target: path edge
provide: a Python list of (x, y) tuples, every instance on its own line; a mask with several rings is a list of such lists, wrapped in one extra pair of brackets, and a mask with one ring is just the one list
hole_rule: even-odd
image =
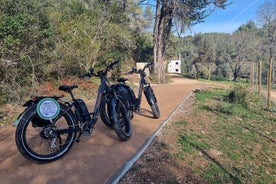
[(155, 138), (160, 132), (163, 128), (170, 120), (175, 115), (177, 111), (191, 96), (194, 92), (195, 90), (196, 89), (192, 90), (172, 112), (167, 119), (166, 119), (161, 123), (156, 131), (146, 139), (144, 143), (140, 146), (136, 152), (129, 160), (125, 162), (121, 168), (107, 180), (106, 184), (117, 184), (120, 180), (128, 171), (134, 164), (142, 155), (149, 146), (151, 145)]

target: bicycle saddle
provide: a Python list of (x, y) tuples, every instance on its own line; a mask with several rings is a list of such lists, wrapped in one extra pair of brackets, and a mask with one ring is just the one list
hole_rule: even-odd
[(66, 85), (61, 85), (61, 87), (60, 85), (58, 89), (62, 91), (69, 92), (73, 90), (74, 88), (78, 88), (78, 85), (70, 85), (72, 86)]

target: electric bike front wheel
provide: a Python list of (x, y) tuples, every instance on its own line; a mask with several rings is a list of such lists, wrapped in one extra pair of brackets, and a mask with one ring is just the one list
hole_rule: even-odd
[(112, 129), (113, 129), (113, 124), (110, 119), (108, 113), (108, 105), (106, 101), (104, 101), (102, 107), (100, 111), (100, 116), (103, 123), (108, 127)]
[(156, 97), (155, 96), (155, 95), (152, 88), (150, 87), (152, 86), (146, 86), (144, 89), (144, 93), (146, 97), (148, 103), (152, 111), (153, 117), (157, 119), (160, 117), (160, 112)]
[(36, 111), (36, 105), (34, 105), (22, 116), (16, 129), (15, 138), (16, 144), (19, 151), (24, 157), (30, 160), (39, 162), (44, 163), (51, 162), (58, 159), (68, 152), (72, 145), (74, 141), (76, 134), (74, 126), (74, 115), (71, 111), (66, 112), (66, 107), (63, 105), (60, 106), (60, 112), (58, 116), (52, 122), (48, 120), (41, 119)]
[[(111, 86), (116, 92), (117, 95), (124, 104), (127, 109), (129, 116), (130, 119), (134, 118), (133, 117), (133, 110), (135, 105), (136, 99), (133, 90), (126, 85), (124, 84), (115, 84)], [(110, 119), (108, 112), (108, 104), (106, 99), (103, 99), (103, 104), (100, 111), (100, 116), (103, 123), (108, 127), (112, 129), (113, 129), (113, 124)]]
[(116, 133), (118, 136), (122, 141), (126, 141), (129, 140), (132, 134), (131, 123), (129, 115), (129, 112), (126, 106), (121, 99), (117, 98), (119, 99), (113, 99), (115, 100), (114, 105), (110, 104), (108, 107), (109, 118), (110, 117), (111, 117), (111, 121), (113, 121), (113, 128)]

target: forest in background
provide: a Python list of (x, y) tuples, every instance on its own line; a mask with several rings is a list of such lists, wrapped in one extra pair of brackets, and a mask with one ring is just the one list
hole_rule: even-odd
[[(117, 72), (119, 76), (127, 66), (132, 66), (137, 62), (153, 62), (153, 26), (154, 14), (151, 6), (141, 6), (134, 0), (128, 2), (127, 6), (120, 1), (91, 1), (87, 2), (74, 0), (66, 1), (48, 1), (34, 0), (26, 1), (20, 0), (16, 1), (0, 0), (0, 104), (17, 103), (24, 98), (29, 97), (34, 88), (46, 82), (58, 83), (62, 78), (77, 77), (84, 73), (92, 66), (99, 69), (114, 59), (118, 59), (122, 61)], [(275, 42), (275, 15), (268, 21), (264, 15), (269, 8), (264, 6), (260, 13), (260, 17), (263, 18), (262, 26), (257, 27), (255, 22), (250, 21), (241, 26), (233, 34), (219, 33), (207, 33), (188, 36), (182, 38), (173, 33), (167, 46), (166, 53), (167, 60), (181, 56), (183, 75), (195, 78), (204, 78), (212, 80), (232, 80), (237, 81), (242, 77), (248, 77), (251, 72), (250, 68), (254, 62), (256, 67), (261, 60), (263, 64), (262, 74), (265, 83), (269, 64), (269, 58), (274, 55)]]
[[(200, 33), (193, 36), (187, 36), (181, 39), (174, 37), (171, 40), (167, 55), (171, 58), (175, 57), (179, 53), (183, 63), (182, 70), (184, 74), (193, 78), (204, 78), (210, 80), (224, 80), (237, 81), (243, 78), (249, 78), (250, 76), (252, 64), (257, 68), (260, 61), (264, 61), (264, 72), (268, 67), (268, 56), (268, 47), (265, 47), (266, 35), (264, 29), (258, 28), (253, 21), (249, 21), (238, 28), (233, 34), (223, 33)], [(264, 75), (264, 81), (266, 78)]]

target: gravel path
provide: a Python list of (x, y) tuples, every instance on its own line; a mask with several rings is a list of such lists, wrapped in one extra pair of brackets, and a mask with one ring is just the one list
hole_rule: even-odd
[[(164, 84), (152, 85), (157, 98), (161, 114), (160, 119), (153, 119), (149, 107), (144, 98), (142, 100), (142, 114), (134, 114), (134, 118), (132, 121), (133, 134), (130, 140), (126, 142), (121, 142), (113, 130), (108, 129), (100, 120), (96, 123), (96, 128), (92, 136), (82, 138), (79, 143), (75, 143), (70, 151), (62, 158), (54, 162), (46, 164), (39, 164), (26, 160), (17, 150), (14, 138), (15, 128), (10, 126), (5, 126), (0, 128), (0, 183), (11, 184), (21, 183), (36, 184), (47, 184), (53, 183), (57, 184), (70, 183), (88, 183), (92, 184), (107, 183), (117, 172), (126, 163), (143, 147), (145, 142), (160, 126), (172, 113), (182, 101), (186, 98), (189, 93), (195, 89), (202, 88), (203, 84), (195, 80), (181, 79), (173, 79), (173, 82), (169, 84)], [(93, 105), (89, 105), (91, 110)]]

